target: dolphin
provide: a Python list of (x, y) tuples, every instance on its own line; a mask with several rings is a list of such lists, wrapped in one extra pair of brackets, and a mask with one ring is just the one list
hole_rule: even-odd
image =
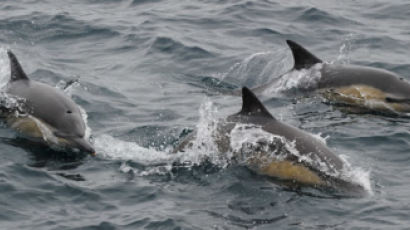
[(395, 113), (399, 112), (410, 113), (410, 84), (403, 78), (392, 72), (378, 68), (364, 66), (345, 64), (330, 64), (324, 62), (306, 49), (292, 40), (286, 41), (292, 52), (294, 60), (294, 66), (291, 70), (275, 80), (265, 85), (253, 89), (259, 92), (264, 91), (274, 86), (275, 83), (286, 75), (299, 71), (314, 69), (318, 70), (318, 76), (308, 84), (303, 84), (298, 86), (300, 91), (309, 92), (317, 91), (330, 101), (346, 105), (351, 105), (356, 107), (378, 111)]
[(77, 150), (94, 155), (95, 151), (91, 143), (86, 138), (86, 126), (79, 107), (73, 100), (62, 92), (54, 87), (29, 79), (23, 70), (15, 55), (9, 49), (7, 52), (10, 62), (11, 77), (6, 87), (5, 91), (8, 97), (18, 99), (20, 105), (15, 108), (1, 108), (2, 116), (5, 117), (6, 123), (20, 134), (28, 139), (42, 142), (53, 147)]
[[(342, 189), (351, 189), (355, 191), (364, 191), (361, 186), (342, 178), (343, 171), (348, 168), (343, 160), (326, 146), (321, 140), (302, 130), (284, 123), (276, 119), (272, 115), (255, 95), (252, 91), (245, 87), (242, 90), (242, 108), (240, 112), (229, 116), (224, 120), (219, 122), (215, 132), (212, 136), (219, 152), (233, 153), (233, 159), (245, 159), (245, 165), (256, 172), (260, 174), (286, 181), (294, 182), (298, 184), (307, 185), (318, 187)], [(176, 148), (173, 152), (183, 152), (192, 148), (196, 133), (192, 133), (183, 140)], [(252, 142), (247, 142), (246, 133), (255, 128), (259, 129), (260, 138)], [(244, 133), (239, 133), (239, 138), (246, 141), (240, 143), (239, 148), (234, 147), (234, 133), (239, 126)], [(269, 137), (276, 137), (272, 139)]]

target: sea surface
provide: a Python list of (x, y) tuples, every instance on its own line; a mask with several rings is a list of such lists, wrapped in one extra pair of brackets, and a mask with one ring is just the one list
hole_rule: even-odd
[[(320, 97), (288, 97), (279, 93), (265, 94), (260, 97), (270, 112), (279, 120), (309, 132), (326, 141), (327, 145), (350, 164), (352, 177), (366, 188), (366, 194), (359, 196), (337, 195), (312, 188), (293, 189), (253, 172), (243, 165), (236, 165), (218, 156), (207, 146), (196, 152), (172, 154), (172, 150), (183, 137), (194, 130), (201, 130), (213, 121), (240, 111), (241, 98), (220, 92), (245, 86), (252, 87), (271, 81), (292, 68), (293, 60), (285, 41), (291, 39), (301, 44), (327, 62), (346, 64), (350, 63), (383, 68), (399, 74), (410, 81), (410, 2), (403, 0), (348, 1), (324, 0), (110, 0), (0, 0), (0, 86), (5, 86), (9, 77), (9, 64), (5, 50), (12, 49), (30, 78), (58, 87), (78, 78), (78, 82), (67, 93), (87, 112), (87, 121), (97, 153), (95, 157), (59, 152), (26, 140), (4, 125), (0, 129), (0, 229), (79, 229), (375, 229), (410, 229), (410, 118), (368, 113), (354, 113), (324, 102)], [(197, 134), (204, 140), (209, 136), (206, 130)]]

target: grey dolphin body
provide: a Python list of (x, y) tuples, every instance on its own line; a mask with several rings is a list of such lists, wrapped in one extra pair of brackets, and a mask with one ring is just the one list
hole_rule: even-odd
[[(410, 112), (410, 84), (401, 77), (392, 72), (378, 68), (354, 65), (329, 64), (325, 63), (300, 45), (293, 41), (287, 40), (287, 43), (291, 50), (294, 58), (294, 67), (290, 72), (304, 69), (308, 69), (317, 64), (321, 63), (320, 76), (315, 85), (309, 88), (303, 88), (302, 90), (312, 91), (319, 90), (330, 100), (368, 108), (370, 109), (400, 112)], [(255, 88), (259, 91), (269, 88), (270, 84)]]
[[(80, 109), (78, 105), (62, 92), (53, 87), (36, 81), (30, 80), (24, 72), (15, 55), (10, 51), (7, 52), (10, 60), (11, 78), (7, 86), (6, 94), (25, 100), (23, 104), (25, 115), (13, 113), (9, 113), (6, 120), (9, 125), (20, 133), (29, 138), (46, 142), (48, 144), (52, 144), (60, 147), (77, 149), (83, 152), (94, 154), (96, 153), (91, 143), (85, 139), (86, 126), (82, 117)], [(50, 136), (52, 136), (55, 140), (50, 140)], [(45, 135), (47, 129), (50, 133)]]
[[(233, 151), (234, 158), (238, 158), (246, 154), (246, 164), (252, 169), (261, 174), (289, 181), (310, 185), (336, 188), (352, 188), (362, 191), (361, 186), (346, 181), (340, 178), (340, 174), (344, 169), (345, 165), (343, 161), (335, 154), (322, 142), (308, 133), (292, 126), (286, 124), (274, 118), (259, 100), (252, 91), (245, 87), (242, 90), (242, 97), (243, 103), (241, 111), (228, 117), (226, 120), (220, 122), (217, 133), (213, 136), (220, 152)], [(283, 138), (282, 141), (267, 142), (262, 140), (255, 143), (243, 143), (242, 148), (238, 150), (231, 149), (232, 130), (239, 124), (244, 124), (259, 127), (268, 135), (272, 135)], [(175, 151), (184, 151), (192, 146), (193, 136), (188, 136)], [(295, 152), (290, 152), (283, 148), (283, 139), (287, 143), (294, 143)], [(249, 152), (249, 145), (256, 145), (251, 147)], [(244, 133), (248, 130), (245, 128)]]

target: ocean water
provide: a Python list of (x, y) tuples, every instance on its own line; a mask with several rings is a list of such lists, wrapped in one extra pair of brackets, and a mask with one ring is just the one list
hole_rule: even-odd
[[(410, 229), (410, 119), (402, 117), (352, 113), (324, 102), (319, 98), (293, 98), (275, 93), (261, 97), (270, 112), (278, 119), (326, 139), (326, 144), (351, 165), (353, 178), (367, 187), (367, 195), (356, 197), (342, 196), (312, 189), (291, 189), (252, 172), (244, 166), (232, 164), (213, 155), (212, 145), (207, 145), (201, 152), (170, 154), (172, 148), (188, 133), (196, 129), (200, 130), (215, 119), (225, 117), (240, 110), (241, 98), (219, 92), (245, 86), (252, 87), (268, 82), (291, 68), (293, 60), (285, 40), (290, 39), (300, 43), (327, 62), (358, 64), (383, 68), (399, 74), (409, 81), (410, 31), (410, 2), (402, 0), (351, 1), (317, 0), (302, 1), (246, 0), (86, 0), (82, 1), (17, 0), (0, 2), (0, 87), (7, 83), (9, 71), (6, 49), (10, 49), (16, 54), (30, 78), (58, 87), (74, 79), (80, 79), (67, 93), (86, 111), (88, 123), (97, 152), (96, 157), (65, 154), (25, 140), (3, 125), (0, 130), (0, 229)], [(207, 140), (206, 128), (198, 137)]]

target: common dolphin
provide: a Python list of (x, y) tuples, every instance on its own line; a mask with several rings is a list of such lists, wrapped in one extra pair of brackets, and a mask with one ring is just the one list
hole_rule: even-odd
[(2, 114), (6, 119), (6, 123), (12, 128), (25, 137), (36, 141), (40, 141), (54, 147), (60, 147), (79, 150), (94, 155), (95, 151), (91, 143), (86, 138), (86, 126), (79, 107), (72, 99), (59, 90), (48, 85), (29, 79), (23, 70), (15, 55), (9, 49), (7, 52), (10, 62), (11, 77), (6, 87), (6, 95), (19, 99), (22, 105), (15, 108), (2, 108)]
[[(233, 159), (245, 159), (245, 164), (251, 169), (258, 173), (283, 180), (317, 187), (321, 187), (341, 189), (351, 189), (357, 191), (363, 191), (362, 187), (352, 182), (342, 179), (342, 172), (347, 169), (345, 162), (329, 149), (322, 141), (308, 133), (295, 127), (288, 125), (274, 118), (259, 100), (252, 91), (245, 87), (242, 90), (242, 108), (240, 112), (229, 116), (224, 120), (219, 122), (216, 131), (212, 136), (219, 152), (229, 152), (233, 153)], [(192, 148), (196, 133), (193, 133), (184, 139), (174, 152), (183, 152)], [(249, 142), (246, 133), (256, 129), (260, 131), (260, 136), (255, 140)], [(238, 127), (243, 133), (239, 133), (239, 138), (245, 141), (237, 145), (233, 139)]]
[(367, 109), (388, 112), (410, 112), (410, 84), (403, 78), (392, 72), (378, 68), (346, 64), (329, 64), (324, 62), (306, 49), (292, 40), (286, 41), (292, 52), (294, 60), (294, 67), (289, 71), (271, 83), (255, 88), (256, 91), (263, 91), (272, 87), (279, 80), (286, 75), (292, 77), (293, 71), (301, 71), (314, 68), (318, 70), (317, 76), (309, 83), (300, 85), (299, 90), (311, 92), (317, 90), (331, 101), (344, 104), (352, 105)]

